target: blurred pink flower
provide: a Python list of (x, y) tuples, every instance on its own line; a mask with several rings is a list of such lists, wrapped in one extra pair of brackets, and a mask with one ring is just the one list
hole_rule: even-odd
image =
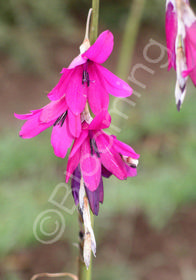
[(105, 133), (102, 129), (107, 128), (110, 123), (110, 116), (107, 111), (103, 111), (95, 117), (89, 125), (84, 121), (82, 131), (80, 136), (75, 140), (70, 153), (67, 166), (66, 177), (66, 182), (68, 182), (70, 177), (72, 177), (72, 189), (74, 189), (73, 193), (76, 204), (78, 201), (79, 183), (82, 175), (84, 182), (87, 194), (91, 199), (89, 198), (91, 208), (94, 213), (97, 213), (99, 202), (103, 202), (103, 187), (102, 176), (107, 177), (113, 174), (120, 180), (124, 180), (128, 177), (137, 176), (137, 166), (139, 155), (129, 146), (121, 141), (117, 140), (115, 136), (111, 136)]
[(113, 49), (113, 34), (108, 30), (101, 33), (93, 45), (88, 48), (84, 48), (84, 52), (77, 56), (71, 63), (68, 68), (63, 68), (61, 77), (58, 83), (48, 95), (50, 100), (57, 100), (62, 97), (65, 96), (67, 104), (71, 111), (76, 115), (80, 114), (84, 109), (87, 100), (92, 111), (95, 115), (104, 109), (108, 109), (109, 101), (109, 93), (117, 97), (126, 97), (132, 95), (132, 90), (129, 85), (105, 68), (100, 65), (106, 61)]
[(66, 154), (68, 149), (71, 145), (75, 135), (75, 131), (76, 127), (81, 127), (80, 115), (76, 116), (69, 110), (64, 96), (62, 98), (56, 101), (53, 101), (44, 107), (40, 109), (31, 111), (31, 113), (22, 115), (18, 114), (14, 114), (17, 119), (27, 120), (24, 125), (23, 125), (19, 134), (23, 138), (32, 138), (51, 126), (53, 126), (51, 138), (51, 143), (54, 149), (55, 155), (59, 157), (64, 158)]
[(168, 51), (168, 70), (172, 69), (171, 68), (172, 66), (175, 70), (176, 68), (176, 58), (175, 45), (177, 33), (177, 17), (175, 5), (175, 0), (173, 1), (168, 0), (166, 6), (166, 19), (165, 23), (166, 33), (166, 39)]
[(166, 0), (166, 39), (168, 51), (168, 71), (172, 67), (176, 70), (177, 74), (177, 79), (175, 93), (177, 108), (179, 110), (184, 100), (186, 92), (186, 84), (187, 78), (189, 75), (196, 87), (196, 18), (193, 12), (190, 7), (188, 0), (182, 0), (181, 7), (177, 7), (175, 0)]

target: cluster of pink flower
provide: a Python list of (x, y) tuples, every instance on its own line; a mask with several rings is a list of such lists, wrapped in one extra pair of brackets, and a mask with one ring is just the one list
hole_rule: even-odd
[(166, 37), (168, 52), (168, 58), (169, 62), (168, 69), (169, 71), (172, 67), (176, 70), (177, 78), (175, 93), (177, 107), (178, 112), (184, 100), (186, 92), (186, 82), (189, 75), (196, 87), (196, 18), (193, 12), (190, 7), (189, 0), (166, 0)]
[[(92, 46), (86, 40), (82, 45), (80, 54), (71, 63), (68, 68), (63, 68), (61, 77), (58, 83), (48, 95), (50, 103), (41, 109), (35, 110), (28, 114), (22, 115), (14, 114), (17, 119), (27, 120), (21, 129), (20, 134), (21, 138), (30, 138), (37, 135), (49, 127), (53, 126), (51, 140), (55, 155), (62, 158), (66, 156), (68, 149), (72, 146), (68, 161), (66, 175), (66, 183), (72, 177), (72, 192), (76, 204), (79, 204), (79, 192), (81, 179), (83, 180), (85, 189), (90, 205), (92, 212), (97, 216), (99, 209), (99, 202), (103, 203), (103, 185), (102, 176), (107, 178), (114, 174), (120, 181), (137, 175), (137, 165), (139, 156), (131, 147), (120, 141), (114, 136), (106, 134), (103, 129), (108, 128), (111, 122), (111, 118), (108, 112), (109, 100), (109, 94), (119, 97), (127, 97), (132, 94), (132, 90), (129, 85), (102, 66), (111, 53), (113, 48), (113, 36), (111, 32), (107, 30), (100, 34), (96, 41)], [(89, 111), (88, 105), (95, 116), (93, 119)]]
[[(71, 63), (68, 68), (63, 68), (59, 82), (48, 95), (50, 103), (41, 109), (35, 110), (28, 114), (22, 115), (15, 114), (16, 118), (27, 120), (20, 132), (21, 138), (30, 138), (35, 136), (49, 127), (53, 126), (51, 141), (56, 156), (63, 158), (66, 156), (68, 149), (72, 146), (69, 156), (66, 174), (66, 183), (71, 176), (73, 194), (76, 204), (78, 204), (79, 191), (81, 178), (83, 179), (86, 192), (93, 213), (97, 215), (99, 210), (99, 202), (103, 202), (103, 185), (102, 176), (107, 177), (113, 174), (122, 181), (131, 176), (135, 176), (137, 172), (137, 166), (139, 155), (129, 146), (119, 141), (114, 136), (110, 136), (102, 130), (110, 126), (111, 118), (108, 112), (109, 100), (109, 94), (118, 97), (127, 97), (132, 94), (132, 90), (130, 86), (101, 65), (107, 60), (113, 49), (113, 36), (111, 32), (107, 30), (100, 34), (92, 47), (86, 37), (80, 48), (80, 53)], [(196, 18), (189, 4), (189, 0), (166, 0), (166, 39), (168, 51), (168, 71), (172, 67), (176, 70), (177, 78), (175, 93), (177, 108), (179, 111), (186, 93), (186, 82), (189, 75), (196, 87)], [(95, 117), (93, 119), (89, 111), (89, 106)]]

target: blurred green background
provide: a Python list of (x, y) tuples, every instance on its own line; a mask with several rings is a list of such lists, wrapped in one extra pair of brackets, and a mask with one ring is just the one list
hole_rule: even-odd
[[(194, 109), (196, 105), (195, 89), (189, 80), (187, 95), (180, 114), (176, 111), (174, 98), (175, 78), (174, 71), (169, 72), (159, 66), (167, 62), (167, 56), (158, 64), (149, 63), (142, 53), (151, 38), (165, 46), (164, 20), (165, 1), (148, 0), (144, 9), (133, 58), (130, 62), (130, 72), (138, 62), (149, 70), (139, 69), (136, 75), (138, 80), (147, 87), (142, 88), (130, 82), (133, 89), (139, 93), (140, 97), (134, 95), (130, 98), (135, 106), (119, 101), (118, 109), (126, 115), (126, 120), (112, 112), (113, 123), (120, 131), (111, 130), (119, 139), (131, 145), (141, 156), (137, 177), (121, 182), (114, 178), (104, 181), (105, 195), (104, 203), (100, 208), (100, 214), (95, 220), (95, 228), (98, 245), (97, 257), (94, 261), (94, 279), (111, 280), (123, 279), (144, 280), (176, 280), (196, 280), (196, 257), (194, 247), (196, 240), (195, 234), (196, 226), (196, 130)], [(36, 218), (43, 211), (50, 209), (59, 209), (47, 201), (57, 185), (64, 182), (64, 173), (66, 166), (66, 160), (55, 158), (50, 142), (50, 131), (46, 131), (34, 139), (28, 140), (19, 139), (18, 134), (22, 122), (14, 119), (13, 112), (24, 113), (42, 106), (47, 103), (46, 93), (58, 82), (61, 67), (66, 67), (78, 52), (78, 48), (83, 40), (86, 16), (92, 1), (84, 0), (42, 0), (38, 1), (22, 0), (0, 0), (0, 79), (1, 83), (0, 156), (0, 179), (1, 183), (0, 194), (0, 279), (10, 280), (27, 279), (35, 273), (42, 272), (50, 272), (71, 271), (76, 273), (77, 265), (76, 261), (78, 250), (75, 245), (78, 239), (77, 213), (71, 215), (60, 210), (65, 219), (66, 229), (59, 242), (49, 245), (43, 245), (36, 240), (33, 231), (33, 225)], [(112, 72), (116, 72), (123, 34), (129, 13), (130, 1), (105, 0), (100, 3), (100, 30), (109, 29), (114, 33), (115, 41), (114, 51), (105, 64)], [(148, 57), (159, 57), (159, 49), (153, 46)], [(67, 202), (70, 208), (74, 203), (70, 195)], [(111, 97), (110, 106), (111, 113), (115, 100)], [(48, 228), (52, 230), (52, 223)]]

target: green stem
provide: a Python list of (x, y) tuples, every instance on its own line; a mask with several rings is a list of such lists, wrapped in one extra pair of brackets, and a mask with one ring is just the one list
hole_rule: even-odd
[(133, 56), (133, 52), (135, 47), (137, 36), (141, 21), (142, 15), (146, 0), (132, 0), (131, 3), (130, 10), (123, 37), (122, 42), (118, 65), (117, 68), (117, 75), (121, 78), (125, 80), (128, 78), (131, 62)]
[[(83, 238), (84, 234), (83, 221), (81, 216), (79, 212), (80, 235), (80, 240), (79, 245), (80, 251), (79, 258), (78, 277), (79, 280), (91, 280), (92, 272), (92, 258), (91, 256), (90, 264), (88, 270), (87, 269), (85, 264), (83, 260), (83, 244), (84, 246)], [(96, 41), (98, 34), (98, 28), (99, 8), (99, 0), (92, 0), (92, 16), (90, 32), (90, 41), (91, 45)], [(93, 229), (94, 220), (94, 217), (91, 211), (91, 224)]]
[(92, 9), (93, 9), (92, 13), (92, 17), (90, 33), (90, 41), (91, 45), (96, 41), (98, 34), (98, 28), (99, 12), (99, 0), (92, 0)]
[[(81, 237), (79, 244), (80, 251), (79, 260), (78, 276), (78, 280), (91, 280), (92, 272), (92, 256), (91, 259), (90, 264), (88, 270), (87, 269), (85, 264), (83, 260), (83, 240)], [(82, 223), (82, 219), (79, 212), (80, 233), (81, 232), (82, 232), (84, 236), (84, 232)], [(94, 221), (94, 217), (91, 211), (91, 224), (93, 229)]]
[[(95, 42), (98, 36), (98, 31), (99, 13), (99, 4), (100, 0), (92, 0), (92, 19), (90, 31), (90, 41), (91, 45)], [(92, 272), (92, 256), (91, 258), (90, 265), (88, 269), (88, 272), (86, 276), (85, 280), (91, 280)], [(91, 213), (91, 221), (92, 229), (94, 226), (94, 216), (92, 212)]]
[(90, 265), (88, 269), (89, 270), (87, 270), (85, 265), (83, 261), (81, 260), (79, 260), (79, 272), (78, 279), (81, 280), (91, 280), (91, 275), (92, 263), (92, 259)]
[[(92, 12), (92, 16), (90, 32), (90, 42), (91, 46), (96, 40), (98, 35), (98, 29), (99, 9), (99, 0), (92, 0), (92, 7), (93, 11)], [(91, 256), (90, 264), (88, 270), (87, 269), (83, 260), (83, 239), (81, 238), (79, 243), (80, 251), (79, 260), (79, 264), (78, 279), (81, 280), (91, 280), (92, 272), (92, 258)], [(80, 230), (83, 236), (84, 234), (84, 230), (82, 227), (82, 217), (81, 219), (80, 214), (79, 212)], [(94, 218), (92, 212), (91, 214), (91, 220), (92, 228), (93, 228)]]

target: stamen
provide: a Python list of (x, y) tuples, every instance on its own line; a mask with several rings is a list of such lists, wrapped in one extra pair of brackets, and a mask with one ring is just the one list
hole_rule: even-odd
[(87, 71), (88, 70), (83, 70), (82, 84), (87, 83), (87, 87), (89, 87), (90, 83), (89, 75)]
[(91, 152), (91, 156), (93, 156), (94, 152), (92, 143), (92, 139), (90, 139), (90, 146)]
[(98, 148), (96, 142), (94, 138), (91, 138), (90, 141), (91, 155), (93, 155), (95, 153), (98, 158), (100, 158), (100, 152), (99, 154)]
[(57, 118), (58, 119), (54, 122), (53, 126), (60, 125), (62, 127), (65, 121), (68, 111), (65, 112)]

